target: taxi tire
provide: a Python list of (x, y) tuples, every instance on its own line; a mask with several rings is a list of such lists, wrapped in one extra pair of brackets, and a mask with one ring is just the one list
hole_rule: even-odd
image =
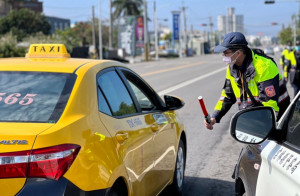
[(107, 194), (105, 195), (108, 196), (128, 196), (127, 189), (125, 184), (126, 183), (121, 180), (119, 178), (109, 190)]
[(170, 191), (174, 196), (178, 196), (182, 195), (183, 186), (184, 182), (184, 175), (186, 160), (186, 153), (184, 144), (182, 140), (179, 141), (179, 142), (177, 154), (176, 161), (175, 169), (174, 173), (173, 182), (170, 186)]

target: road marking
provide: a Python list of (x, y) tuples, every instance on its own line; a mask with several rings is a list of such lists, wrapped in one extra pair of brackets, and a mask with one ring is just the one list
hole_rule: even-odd
[(184, 82), (169, 88), (161, 91), (157, 93), (160, 95), (158, 96), (160, 96), (164, 95), (181, 88), (189, 85), (193, 83), (208, 77), (225, 70), (227, 69), (227, 66), (224, 67), (214, 71), (198, 77)]
[(197, 65), (203, 64), (205, 62), (196, 62), (198, 63), (194, 63), (181, 66), (168, 69), (158, 70), (160, 71), (151, 72), (143, 74), (141, 74), (142, 77), (156, 74), (161, 73), (162, 73), (175, 70), (183, 69), (189, 67), (191, 67)]

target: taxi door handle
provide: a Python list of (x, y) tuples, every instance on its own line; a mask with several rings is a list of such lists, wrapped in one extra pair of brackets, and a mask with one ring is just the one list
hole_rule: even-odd
[(153, 132), (157, 132), (159, 129), (159, 124), (158, 126), (155, 122), (155, 124), (153, 124), (152, 123), (151, 128)]
[(118, 142), (122, 143), (126, 140), (128, 139), (128, 133), (122, 132), (120, 132), (116, 134), (116, 138)]

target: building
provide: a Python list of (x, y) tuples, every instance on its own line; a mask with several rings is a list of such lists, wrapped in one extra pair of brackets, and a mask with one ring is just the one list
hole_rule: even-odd
[[(15, 1), (12, 3), (8, 3), (8, 2), (4, 0), (0, 0), (0, 17), (2, 17), (8, 15), (11, 10), (16, 10), (20, 9), (25, 8), (32, 10), (32, 11), (42, 13), (43, 11), (43, 2), (39, 2), (38, 0), (31, 0)], [(55, 17), (46, 16), (47, 21), (50, 23), (51, 27), (50, 33), (52, 34), (58, 29), (63, 30), (67, 28), (70, 28), (70, 23), (71, 23), (69, 19), (66, 19)]]
[(66, 19), (55, 17), (46, 16), (46, 20), (50, 23), (51, 27), (50, 34), (52, 34), (58, 29), (63, 30), (67, 28), (70, 28), (70, 23), (71, 23), (70, 19)]
[(231, 32), (238, 32), (245, 33), (244, 28), (244, 16), (242, 15), (237, 15), (233, 12), (235, 12), (235, 8), (228, 8), (227, 10), (227, 14), (226, 16), (222, 15), (218, 16), (218, 31), (223, 33), (223, 35), (224, 35)]
[(12, 3), (8, 3), (8, 2), (4, 0), (0, 0), (0, 17), (6, 16), (11, 10), (15, 9), (19, 9), (26, 8), (31, 10), (35, 12), (43, 12), (43, 3), (38, 1), (39, 0), (29, 0), (19, 1), (15, 1)]

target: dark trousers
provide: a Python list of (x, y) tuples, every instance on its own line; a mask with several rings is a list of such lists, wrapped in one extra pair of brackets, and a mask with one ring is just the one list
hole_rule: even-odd
[(294, 90), (294, 98), (296, 96), (300, 89), (300, 86), (296, 84), (292, 84), (292, 86)]

